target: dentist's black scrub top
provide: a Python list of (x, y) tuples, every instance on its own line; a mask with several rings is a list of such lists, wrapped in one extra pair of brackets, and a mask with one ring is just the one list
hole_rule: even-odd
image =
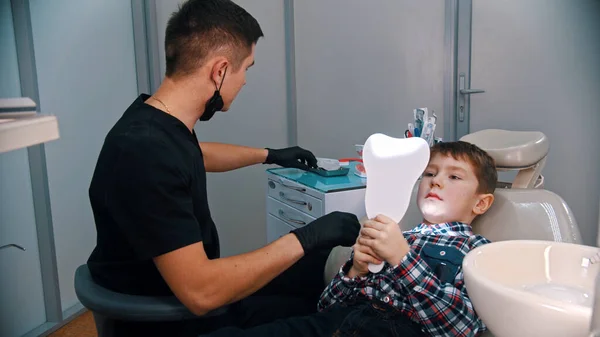
[(175, 117), (144, 103), (149, 95), (140, 95), (125, 112), (108, 134), (100, 153), (89, 190), (89, 195), (97, 232), (97, 244), (88, 260), (88, 266), (95, 281), (101, 285), (114, 291), (130, 294), (157, 296), (173, 294), (155, 266), (152, 258), (201, 241), (209, 259), (219, 258), (219, 243), (217, 231), (211, 216), (207, 200), (206, 175), (202, 153), (195, 133), (189, 131), (185, 125)]

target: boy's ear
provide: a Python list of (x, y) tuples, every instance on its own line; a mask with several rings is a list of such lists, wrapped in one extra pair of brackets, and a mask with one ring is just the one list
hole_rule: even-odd
[(476, 205), (474, 206), (473, 211), (476, 215), (481, 215), (485, 213), (491, 206), (494, 200), (494, 195), (492, 194), (483, 194), (479, 195), (479, 199)]

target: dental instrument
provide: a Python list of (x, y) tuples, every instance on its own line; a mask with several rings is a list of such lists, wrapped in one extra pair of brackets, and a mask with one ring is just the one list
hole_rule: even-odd
[(317, 158), (317, 168), (308, 168), (308, 171), (324, 177), (332, 177), (343, 176), (347, 175), (349, 171), (349, 167), (342, 167), (342, 163), (339, 160), (327, 158)]
[(414, 128), (414, 134), (412, 134), (416, 137), (420, 137), (421, 135), (421, 129), (417, 127)]
[(319, 175), (323, 177), (333, 177), (344, 176), (348, 174), (350, 169), (346, 167), (341, 167), (337, 169), (331, 170), (326, 169), (321, 167), (316, 167), (318, 168), (309, 168), (308, 171)]
[(414, 109), (413, 113), (414, 121), (414, 130), (413, 135), (416, 137), (420, 137), (424, 124), (427, 113), (428, 112), (424, 109)]
[[(430, 155), (430, 148), (427, 142), (422, 138), (417, 137), (405, 138), (395, 138), (379, 133), (370, 136), (365, 143), (363, 150), (363, 159), (365, 170), (368, 176), (365, 195), (365, 205), (367, 217), (372, 220), (379, 214), (386, 215), (398, 224), (406, 212), (410, 203), (412, 190), (417, 180), (427, 166)], [(369, 270), (375, 274), (382, 270), (385, 262), (378, 265), (369, 264)]]
[(317, 160), (317, 167), (322, 168), (322, 169), (331, 171), (332, 170), (336, 170), (340, 168), (340, 164), (339, 160), (328, 158), (316, 158)]
[(421, 135), (421, 138), (425, 139), (429, 146), (433, 146), (434, 140), (434, 134), (436, 126), (434, 117), (429, 117), (426, 124), (425, 123), (424, 129)]
[(428, 112), (427, 108), (418, 108), (413, 110), (414, 120), (414, 126), (420, 130), (423, 130), (424, 123), (427, 121), (428, 116)]

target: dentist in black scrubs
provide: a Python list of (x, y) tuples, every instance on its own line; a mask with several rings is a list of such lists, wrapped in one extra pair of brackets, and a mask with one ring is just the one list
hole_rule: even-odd
[[(267, 149), (217, 143), (198, 143), (194, 127), (198, 120), (206, 122), (218, 111), (227, 111), (246, 81), (246, 71), (253, 65), (256, 43), (263, 33), (257, 21), (243, 9), (230, 0), (191, 0), (184, 3), (168, 22), (165, 39), (166, 77), (153, 95), (142, 94), (134, 100), (107, 135), (88, 190), (97, 230), (97, 244), (87, 262), (95, 282), (114, 291), (130, 294), (153, 296), (175, 296), (190, 310), (199, 316), (230, 303), (230, 313), (218, 319), (162, 323), (120, 322), (116, 328), (117, 336), (175, 336), (196, 335), (225, 325), (252, 326), (280, 318), (314, 312), (319, 294), (324, 289), (323, 270), (329, 250), (338, 245), (352, 246), (361, 227), (355, 215), (334, 211), (258, 250), (220, 259), (218, 233), (207, 202), (206, 172), (224, 172), (255, 164), (269, 164), (306, 169), (317, 165), (313, 153), (299, 147)], [(239, 223), (241, 231), (247, 225)]]

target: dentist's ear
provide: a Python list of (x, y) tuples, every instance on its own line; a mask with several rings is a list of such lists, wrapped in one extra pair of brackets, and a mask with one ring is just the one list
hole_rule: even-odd
[(229, 63), (229, 61), (224, 57), (219, 57), (212, 61), (214, 62), (213, 63), (211, 69), (211, 77), (216, 86), (218, 87), (221, 82), (223, 81), (223, 77), (225, 76), (225, 72), (228, 67)]
[(478, 200), (476, 204), (473, 209), (473, 213), (477, 215), (481, 215), (485, 213), (491, 206), (494, 200), (494, 195), (492, 194), (482, 194), (478, 196)]

